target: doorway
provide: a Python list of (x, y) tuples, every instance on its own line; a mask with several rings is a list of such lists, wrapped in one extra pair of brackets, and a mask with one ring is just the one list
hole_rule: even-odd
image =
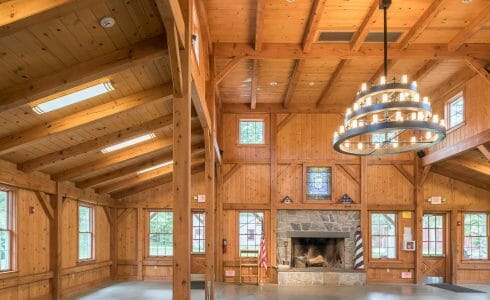
[(449, 213), (445, 213), (425, 212), (423, 216), (422, 225), (422, 267), (424, 283), (450, 283), (451, 280), (450, 251), (449, 219), (450, 221)]

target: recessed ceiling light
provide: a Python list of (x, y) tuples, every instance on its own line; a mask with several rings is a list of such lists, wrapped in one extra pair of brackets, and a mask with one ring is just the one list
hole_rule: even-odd
[(289, 3), (292, 3), (296, 0), (285, 0)]
[(66, 95), (59, 97), (37, 105), (31, 108), (38, 114), (41, 114), (56, 110), (65, 107), (100, 95), (114, 90), (113, 84), (109, 81), (107, 82), (101, 83)]
[(156, 137), (155, 133), (152, 133), (148, 134), (131, 139), (124, 142), (113, 145), (102, 149), (101, 152), (103, 153), (107, 153), (119, 150), (140, 143), (147, 141)]
[(310, 87), (315, 85), (315, 82), (311, 81), (307, 84), (310, 86)]
[(274, 81), (270, 82), (270, 84), (273, 88), (274, 87), (278, 86), (278, 83)]
[(100, 20), (100, 25), (104, 28), (110, 28), (114, 26), (115, 24), (115, 19), (111, 17), (105, 17)]
[(146, 168), (137, 172), (138, 175), (144, 173), (157, 169), (173, 164), (173, 161), (170, 161), (163, 163), (153, 166)]
[(470, 3), (472, 0), (462, 0), (463, 3), (466, 4)]
[(246, 78), (243, 82), (244, 83), (248, 83), (252, 81), (251, 77)]

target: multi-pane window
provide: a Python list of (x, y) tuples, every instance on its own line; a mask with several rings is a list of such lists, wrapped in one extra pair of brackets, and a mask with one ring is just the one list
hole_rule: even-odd
[(448, 128), (452, 128), (464, 122), (464, 99), (462, 94), (460, 94), (451, 100), (450, 100), (447, 106), (447, 114)]
[(331, 185), (332, 176), (330, 167), (306, 167), (306, 200), (330, 200), (332, 192), (331, 188), (332, 184)]
[[(259, 251), (260, 247), (260, 242), (262, 234), (263, 226), (263, 216), (264, 216), (263, 212), (239, 212), (239, 250), (254, 250)], [(253, 253), (245, 253), (244, 256), (253, 256)]]
[(488, 259), (488, 226), (487, 228), (488, 215), (484, 213), (464, 213), (464, 248), (463, 250), (465, 259)]
[(151, 211), (149, 214), (149, 256), (173, 256), (173, 213), (166, 211)]
[(94, 247), (93, 216), (93, 207), (86, 205), (81, 204), (78, 208), (78, 259), (81, 261), (94, 259), (93, 251)]
[(264, 137), (265, 127), (264, 120), (256, 119), (258, 120), (253, 120), (247, 119), (249, 120), (239, 120), (239, 144), (250, 145), (265, 144), (265, 135)]
[(12, 247), (13, 243), (12, 220), (13, 216), (12, 211), (12, 201), (9, 192), (0, 191), (0, 272), (12, 270)]
[(192, 218), (192, 252), (195, 253), (204, 253), (205, 251), (205, 213), (201, 212), (197, 213), (193, 213)]
[(396, 258), (396, 225), (397, 221), (396, 218), (396, 214), (392, 213), (372, 213), (371, 216), (371, 257), (376, 259), (385, 258), (391, 259)]
[(423, 214), (423, 224), (422, 228), (423, 232), (423, 256), (444, 256), (444, 227), (443, 216), (441, 215)]
[(398, 142), (398, 138), (395, 132), (389, 132), (385, 133), (373, 133), (371, 139), (372, 139), (372, 143), (376, 143), (380, 145), (386, 144), (392, 142)]

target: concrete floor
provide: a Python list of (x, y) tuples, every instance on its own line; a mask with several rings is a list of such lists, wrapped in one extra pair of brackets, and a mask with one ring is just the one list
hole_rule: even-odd
[[(369, 285), (362, 287), (286, 287), (269, 284), (261, 286), (227, 284), (217, 283), (216, 290), (216, 299), (237, 299), (250, 300), (254, 299), (267, 300), (315, 300), (320, 299), (345, 300), (354, 299), (377, 300), (413, 299), (424, 300), (452, 300), (471, 300), (490, 299), (490, 285), (463, 285), (467, 287), (487, 292), (486, 294), (476, 293), (457, 293), (423, 285)], [(118, 299), (122, 300), (172, 299), (171, 282), (149, 282), (133, 281), (131, 282), (119, 282), (97, 289), (91, 290), (85, 293), (72, 296), (64, 299), (70, 300), (81, 299), (85, 300)], [(204, 299), (204, 290), (192, 290), (192, 300), (199, 300)]]

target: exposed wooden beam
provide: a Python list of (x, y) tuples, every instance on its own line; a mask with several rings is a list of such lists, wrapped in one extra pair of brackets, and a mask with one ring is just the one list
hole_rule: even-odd
[(326, 103), (330, 96), (335, 83), (340, 77), (347, 61), (342, 59), (337, 66), (335, 70), (332, 74), (328, 82), (316, 104), (317, 107), (319, 107)]
[(471, 37), (483, 27), (490, 19), (490, 4), (489, 3), (476, 17), (472, 17), (470, 23), (462, 30), (449, 42), (448, 46), (449, 50), (456, 50), (462, 46), (465, 42), (467, 40)]
[(235, 164), (223, 177), (223, 183), (224, 183), (230, 179), (241, 167), (243, 165), (239, 164)]
[(341, 113), (345, 112), (345, 106), (339, 105), (331, 105), (323, 107), (307, 106), (295, 106), (291, 105), (285, 109), (281, 103), (258, 103), (254, 111), (251, 111), (249, 104), (224, 104), (222, 108), (223, 113), (284, 113)]
[(374, 0), (371, 4), (367, 13), (362, 22), (360, 26), (353, 36), (350, 43), (352, 51), (358, 51), (365, 40), (368, 34), (371, 27), (376, 21), (381, 11), (379, 7), (379, 0)]
[[(239, 43), (217, 42), (213, 44), (214, 48), (214, 56), (220, 58), (242, 57), (246, 59), (294, 59), (317, 58), (333, 58), (350, 59), (370, 57), (383, 57), (383, 44), (376, 44), (362, 45), (359, 51), (351, 51), (349, 43), (316, 43), (312, 45), (310, 52), (303, 52), (301, 44), (287, 43), (264, 43), (261, 51), (256, 51), (248, 43)], [(417, 59), (441, 59), (439, 60), (453, 59), (464, 60), (469, 56), (481, 59), (488, 58), (488, 53), (490, 50), (490, 44), (468, 44), (456, 51), (451, 51), (447, 49), (447, 44), (440, 44), (416, 43), (404, 50), (398, 48), (398, 44), (389, 45), (389, 54), (392, 59), (401, 58), (406, 59), (410, 58)]]
[(288, 87), (287, 90), (286, 95), (283, 102), (283, 106), (284, 108), (288, 108), (294, 95), (294, 93), (300, 77), (303, 71), (305, 61), (303, 60), (296, 60), (295, 63), (293, 70), (289, 79)]
[(103, 208), (106, 215), (106, 217), (108, 221), (109, 225), (113, 225), (113, 218), (111, 212), (111, 208), (110, 208), (106, 206), (103, 207)]
[(489, 164), (483, 164), (468, 159), (458, 158), (453, 158), (443, 163), (445, 164), (449, 164), (454, 165), (455, 168), (461, 168), (466, 169), (473, 172), (481, 173), (482, 177), (484, 175), (490, 176), (490, 168)]
[(489, 141), (490, 141), (490, 128), (473, 136), (466, 138), (455, 144), (451, 146), (445, 147), (441, 149), (427, 155), (422, 159), (422, 165), (425, 166), (448, 159), (463, 153), (467, 151), (475, 148)]
[(487, 83), (490, 83), (490, 73), (487, 67), (488, 63), (485, 61), (479, 60), (474, 58), (468, 57), (465, 61), (468, 67), (469, 67), (477, 73), (484, 79), (485, 79)]
[(61, 191), (60, 184), (56, 183), (56, 190), (55, 194), (51, 196), (51, 206), (53, 209), (53, 219), (49, 227), (50, 232), (49, 237), (49, 262), (50, 268), (53, 272), (52, 287), (52, 299), (61, 299), (62, 291), (62, 253), (63, 248), (62, 244), (63, 224), (63, 198)]
[(161, 17), (167, 31), (167, 35), (169, 34), (168, 30), (173, 28), (167, 28), (167, 24), (172, 24), (175, 26), (176, 34), (178, 38), (178, 44), (183, 45), (185, 34), (185, 26), (181, 8), (178, 0), (155, 0)]
[(357, 184), (361, 184), (361, 180), (360, 176), (357, 175), (348, 165), (338, 164), (336, 165), (341, 168), (345, 173), (349, 175), (349, 177), (353, 179)]
[(258, 81), (258, 77), (259, 61), (257, 60), (253, 60), (252, 74), (251, 79), (251, 100), (250, 107), (253, 111), (256, 107), (257, 103), (257, 95)]
[(318, 25), (320, 21), (326, 4), (326, 0), (314, 0), (310, 13), (305, 31), (303, 36), (302, 49), (303, 52), (309, 52), (316, 36), (318, 29)]
[(467, 82), (471, 79), (476, 76), (475, 72), (467, 67), (463, 67), (463, 68), (437, 87), (429, 93), (433, 103), (442, 100), (446, 100), (446, 98), (452, 96), (451, 94), (458, 92), (465, 84)]
[(260, 51), (262, 46), (263, 40), (263, 24), (264, 20), (265, 0), (257, 0), (256, 13), (255, 34), (255, 39), (254, 48), (256, 51)]
[(441, 61), (433, 59), (428, 61), (412, 76), (411, 81), (421, 81), (429, 74), (438, 66), (439, 66)]
[(51, 205), (49, 196), (43, 192), (39, 191), (36, 191), (35, 193), (37, 198), (47, 217), (52, 221), (54, 218), (54, 211)]
[[(216, 173), (216, 166), (214, 146), (214, 131), (209, 129), (204, 132), (205, 138), (205, 219), (205, 224), (215, 224), (216, 216), (216, 199), (215, 195), (216, 187), (215, 177)], [(206, 244), (205, 246), (206, 268), (206, 294), (209, 295), (209, 299), (214, 299), (215, 281), (215, 267), (216, 251), (215, 226), (209, 226), (205, 228), (205, 240)], [(214, 104), (213, 100), (210, 104)], [(215, 120), (213, 117), (213, 124)]]
[(231, 73), (242, 60), (244, 58), (241, 56), (236, 56), (238, 57), (234, 57), (215, 77), (215, 84), (219, 84), (227, 75)]
[(409, 31), (404, 37), (400, 44), (400, 49), (405, 49), (413, 43), (427, 27), (436, 16), (444, 9), (443, 4), (445, 0), (433, 0), (431, 4), (424, 12), (421, 16)]
[(277, 126), (277, 132), (278, 132), (293, 119), (296, 115), (295, 113), (289, 113)]
[(481, 145), (477, 147), (479, 151), (483, 154), (486, 159), (490, 162), (490, 152), (485, 145)]
[(425, 182), (430, 172), (432, 165), (428, 165), (424, 167), (420, 175), (419, 181), (419, 185), (422, 186)]
[[(370, 83), (378, 82), (379, 78), (383, 75), (384, 75), (384, 62), (383, 62), (370, 79), (369, 82)], [(388, 64), (387, 68), (388, 72), (388, 76), (390, 76), (390, 71), (394, 66), (397, 62), (399, 60), (392, 59), (388, 59)], [(388, 78), (385, 79), (388, 81)]]
[(161, 151), (168, 150), (172, 145), (172, 138), (164, 138), (159, 140), (145, 143), (127, 150), (123, 150), (110, 154), (105, 155), (103, 158), (78, 166), (62, 171), (51, 176), (53, 180), (62, 181), (74, 179), (84, 175), (86, 176), (109, 166), (133, 159), (137, 158), (139, 156)]
[(393, 166), (409, 181), (414, 187), (415, 185), (415, 181), (414, 176), (409, 173), (402, 165), (397, 164), (393, 164)]
[(102, 148), (129, 138), (148, 133), (154, 130), (172, 125), (173, 115), (167, 115), (144, 123), (128, 127), (124, 129), (78, 144), (69, 147), (64, 149), (55, 151), (51, 153), (29, 160), (19, 164), (18, 169), (28, 172), (46, 167), (69, 158), (73, 157)]
[(125, 48), (101, 56), (66, 68), (58, 72), (52, 73), (11, 87), (1, 92), (0, 99), (0, 112), (14, 108), (42, 98), (50, 97), (55, 94), (63, 92), (94, 81), (107, 77), (131, 67), (162, 58), (166, 56), (165, 44), (162, 37), (156, 37)]
[(116, 223), (119, 223), (125, 219), (133, 210), (132, 208), (126, 208), (123, 212), (118, 215), (116, 219)]
[(168, 101), (172, 99), (172, 89), (170, 84), (161, 86), (140, 92), (81, 111), (44, 124), (33, 127), (29, 129), (0, 138), (0, 155), (7, 153), (28, 145), (40, 139), (57, 134), (113, 116), (133, 109), (141, 105), (163, 100)]
[(197, 0), (195, 4), (196, 4), (197, 12), (198, 15), (200, 28), (203, 35), (204, 41), (208, 48), (210, 54), (212, 54), (213, 49), (212, 48), (212, 43), (210, 31), (209, 29), (208, 16), (204, 2), (204, 0)]
[[(171, 174), (163, 177), (152, 179), (136, 186), (131, 187), (127, 189), (116, 192), (110, 196), (115, 199), (120, 199), (140, 192), (159, 186), (170, 183), (172, 182), (172, 178)], [(202, 164), (193, 168), (191, 171), (192, 174), (196, 174), (204, 171), (204, 165)]]
[[(140, 162), (118, 169), (93, 177), (84, 180), (76, 183), (76, 186), (80, 188), (85, 188), (94, 186), (102, 184), (106, 182), (111, 182), (115, 179), (124, 177), (133, 174), (141, 170), (161, 164), (172, 160), (172, 153), (165, 153), (167, 154), (157, 156), (148, 161)], [(193, 146), (191, 155), (195, 156), (203, 153), (204, 149), (203, 149), (201, 144)]]
[(490, 184), (488, 180), (485, 184), (485, 182), (482, 182), (474, 180), (469, 179), (464, 176), (460, 176), (452, 173), (452, 170), (443, 166), (434, 165), (433, 167), (432, 165), (432, 172), (455, 180), (458, 181), (480, 188), (487, 190), (490, 190)]

